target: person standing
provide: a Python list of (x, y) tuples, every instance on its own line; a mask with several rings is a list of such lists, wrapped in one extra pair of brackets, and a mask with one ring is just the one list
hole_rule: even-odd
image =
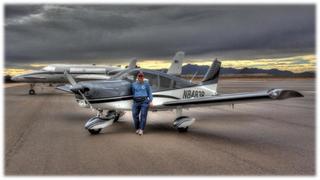
[(132, 113), (134, 125), (137, 134), (142, 135), (144, 131), (147, 119), (147, 117), (149, 106), (153, 107), (152, 100), (153, 100), (152, 91), (148, 82), (144, 80), (144, 75), (142, 71), (140, 71), (137, 76), (137, 81), (133, 83), (132, 84), (133, 104), (132, 109)]

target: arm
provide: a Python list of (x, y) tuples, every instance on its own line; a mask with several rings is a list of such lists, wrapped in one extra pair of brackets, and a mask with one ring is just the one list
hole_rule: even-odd
[(152, 91), (148, 82), (147, 88), (147, 92), (150, 102), (152, 102), (153, 98)]
[(135, 94), (134, 90), (135, 91), (134, 87), (134, 83), (132, 83), (131, 86), (131, 92), (134, 97), (134, 92)]

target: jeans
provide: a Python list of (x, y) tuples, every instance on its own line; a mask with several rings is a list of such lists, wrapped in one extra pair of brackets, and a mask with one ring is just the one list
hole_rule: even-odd
[(146, 124), (148, 111), (149, 105), (149, 100), (147, 99), (142, 102), (133, 102), (132, 110), (132, 114), (134, 122), (135, 129), (139, 129), (144, 130)]

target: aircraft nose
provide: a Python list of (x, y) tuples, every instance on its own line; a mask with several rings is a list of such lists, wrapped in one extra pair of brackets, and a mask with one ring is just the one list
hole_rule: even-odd
[(16, 76), (11, 77), (11, 80), (14, 81), (20, 81), (24, 78), (19, 75), (18, 75)]

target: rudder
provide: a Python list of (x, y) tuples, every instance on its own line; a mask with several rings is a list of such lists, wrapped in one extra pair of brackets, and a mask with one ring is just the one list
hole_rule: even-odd
[(214, 84), (218, 83), (219, 76), (220, 72), (221, 62), (216, 58), (211, 65), (204, 77), (202, 81), (202, 84)]

